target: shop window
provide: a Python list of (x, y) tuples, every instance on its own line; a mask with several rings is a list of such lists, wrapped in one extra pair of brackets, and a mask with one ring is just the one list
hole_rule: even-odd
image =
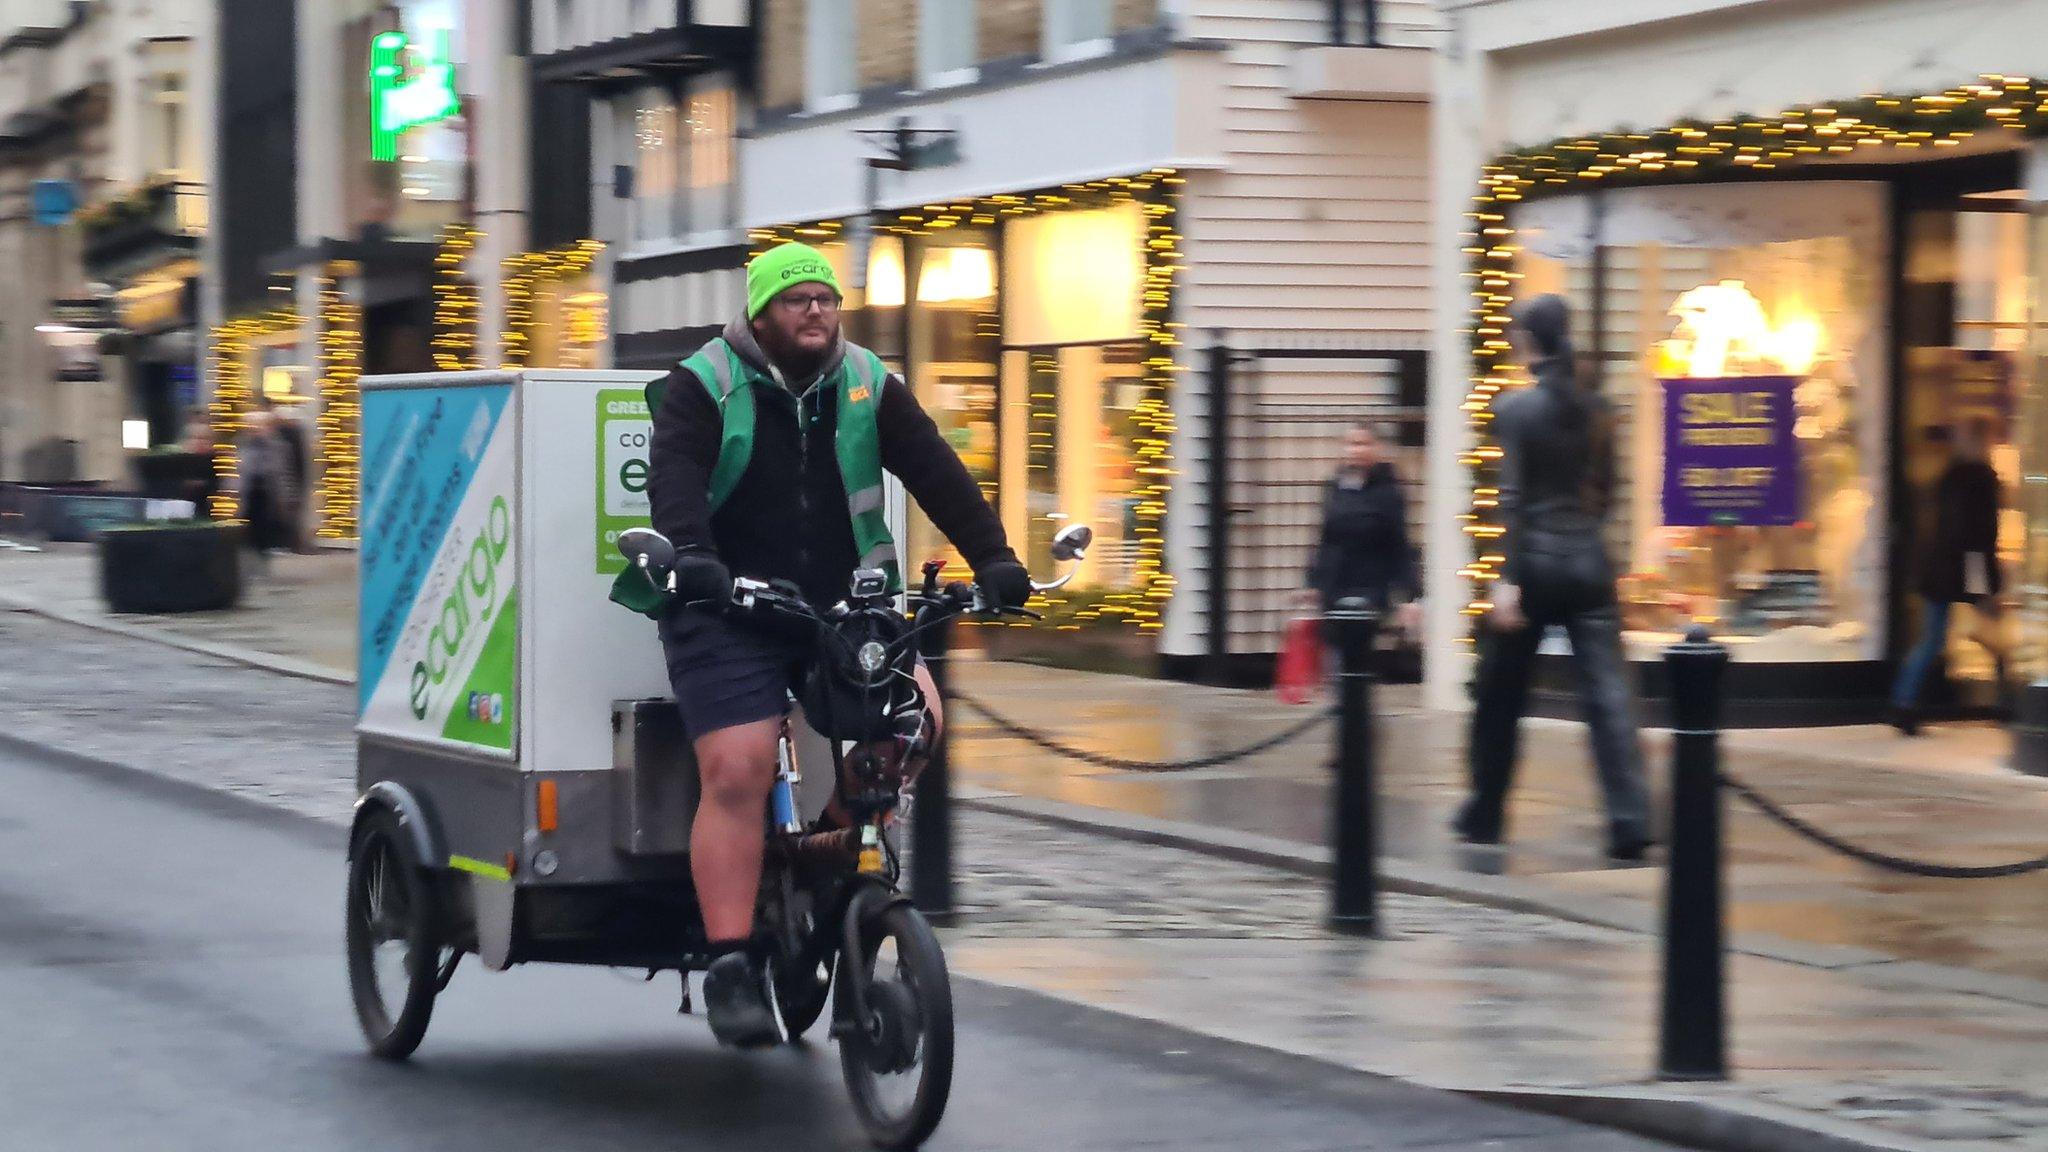
[(1112, 48), (1113, 24), (1112, 0), (1046, 0), (1045, 11), (1043, 55), (1048, 61), (1063, 61), (1105, 54)]
[(149, 171), (174, 175), (180, 180), (197, 181), (203, 176), (192, 162), (185, 129), (186, 96), (181, 75), (165, 74), (155, 78), (150, 86), (152, 90), (145, 113), (148, 118), (145, 134)]
[[(1916, 557), (1938, 532), (1933, 499), (1962, 434), (1979, 434), (2008, 495), (2001, 516), (1997, 551), (2006, 574), (2021, 570), (2026, 518), (2015, 497), (2022, 489), (2018, 436), (2019, 386), (2027, 340), (2026, 216), (2006, 210), (2013, 202), (2003, 194), (1964, 196), (1955, 207), (1915, 211), (1906, 217), (1899, 344), (1905, 369), (1899, 450), (1907, 493), (1909, 554)], [(2003, 649), (2014, 639), (2010, 619), (1957, 608), (1946, 653), (1945, 676), (1973, 704), (1996, 704), (1994, 659), (1980, 637), (1991, 637)], [(1899, 605), (1903, 636), (1917, 635), (1923, 609), (1916, 595)], [(2026, 674), (2036, 674), (2041, 664), (2037, 647), (2023, 653)], [(1917, 562), (1902, 573), (1917, 587)]]
[[(918, 241), (910, 249), (918, 271), (915, 280), (916, 307), (911, 310), (911, 380), (918, 398), (991, 503), (998, 501), (999, 353), (996, 308), (996, 254), (992, 229), (970, 229)], [(869, 295), (881, 315), (905, 299), (904, 248), (896, 237), (884, 237), (870, 263)], [(935, 556), (946, 558), (955, 575), (964, 575), (964, 567), (936, 529), (920, 513), (911, 517), (909, 557), (914, 564)]]
[(1015, 347), (1134, 340), (1139, 334), (1143, 260), (1144, 214), (1140, 205), (1126, 204), (1107, 209), (1050, 213), (1021, 219), (1007, 226), (1004, 247), (1004, 264), (1010, 290), (1003, 301), (1004, 342)]
[(1069, 523), (1086, 523), (1094, 529), (1096, 541), (1066, 598), (1086, 600), (1090, 593), (1137, 588), (1138, 427), (1136, 414), (1143, 396), (1144, 346), (1138, 342), (1005, 351), (1001, 378), (1006, 405), (1004, 436), (1006, 454), (1000, 482), (1004, 520), (1013, 543), (1033, 571), (1056, 570), (1049, 548), (1054, 535)]
[[(1138, 587), (1139, 409), (1147, 391), (1141, 319), (1144, 215), (1135, 204), (1111, 208), (1055, 212), (1008, 221), (1001, 227), (957, 227), (909, 238), (887, 233), (874, 237), (867, 252), (864, 288), (853, 288), (854, 253), (843, 240), (819, 244), (848, 290), (848, 334), (898, 366), (908, 298), (909, 380), (921, 404), (1000, 514), (1012, 543), (1035, 572), (1053, 571), (1050, 540), (1066, 523), (1088, 522), (1097, 532), (1089, 560), (1053, 609), (1067, 619), (1082, 619), (1109, 594)], [(966, 575), (962, 560), (921, 512), (913, 509), (903, 556), (910, 569), (933, 557), (946, 560), (950, 579)]]
[(731, 227), (734, 221), (735, 98), (729, 79), (717, 77), (692, 81), (682, 128), (685, 136), (688, 200), (685, 225), (693, 232), (707, 232)]
[(698, 79), (679, 91), (666, 86), (647, 86), (614, 99), (614, 154), (623, 158), (630, 174), (626, 189), (629, 221), (626, 230), (631, 241), (642, 246), (676, 240), (696, 232), (714, 232), (732, 227), (735, 211), (735, 98), (730, 82), (725, 76)]
[(682, 234), (686, 200), (680, 189), (685, 150), (675, 92), (665, 87), (649, 86), (618, 97), (613, 107), (617, 143), (616, 154), (625, 158), (630, 172), (628, 234), (633, 242), (645, 243), (672, 238)]
[(1562, 292), (1578, 310), (1578, 348), (1616, 411), (1619, 490), (1610, 524), (1615, 554), (1626, 566), (1621, 592), (1632, 656), (1650, 659), (1694, 622), (1710, 625), (1739, 659), (1787, 661), (1874, 659), (1882, 655), (1888, 556), (1880, 500), (1889, 396), (1883, 318), (1886, 230), (1883, 188), (1875, 184), (1837, 183), (1637, 189), (1535, 202), (1516, 217), (1525, 252), (1519, 294)]
[(806, 107), (813, 111), (828, 111), (852, 106), (857, 89), (856, 32), (852, 0), (808, 0), (807, 7), (805, 74), (806, 78)]
[(1008, 532), (1035, 571), (1052, 568), (1048, 544), (1061, 527), (1076, 520), (1093, 526), (1097, 543), (1067, 599), (1085, 604), (1092, 594), (1136, 587), (1137, 410), (1143, 396), (1144, 344), (1140, 341), (1144, 222), (1142, 207), (1130, 204), (1105, 209), (1049, 213), (1013, 221), (1004, 232), (1002, 323), (1000, 505)]
[(918, 75), (922, 87), (933, 88), (973, 82), (977, 77), (977, 6), (953, 0), (919, 0)]

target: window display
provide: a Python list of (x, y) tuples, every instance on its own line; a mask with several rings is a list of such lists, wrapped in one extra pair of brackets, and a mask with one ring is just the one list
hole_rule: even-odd
[(1538, 202), (1517, 219), (1527, 241), (1522, 293), (1561, 292), (1576, 306), (1578, 347), (1604, 351), (1591, 370), (1618, 413), (1621, 482), (1611, 526), (1615, 553), (1622, 561), (1625, 624), (1633, 658), (1651, 659), (1695, 622), (1710, 626), (1740, 660), (1804, 661), (1878, 658), (1883, 634), (1885, 555), (1876, 493), (1882, 491), (1887, 387), (1882, 326), (1886, 237), (1884, 196), (1877, 185), (1841, 183), (1631, 189)]
[[(880, 234), (869, 245), (863, 287), (854, 288), (852, 247), (837, 239), (818, 243), (848, 288), (849, 334), (896, 364), (906, 295), (915, 298), (910, 313), (910, 379), (920, 401), (1001, 515), (1013, 545), (1033, 571), (1051, 571), (1050, 540), (1069, 521), (1087, 521), (1096, 532), (1089, 562), (1049, 608), (1064, 619), (1091, 619), (1111, 594), (1139, 586), (1140, 422), (1148, 357), (1141, 329), (1144, 215), (1137, 204), (1059, 211), (991, 226), (953, 227), (923, 235)], [(921, 513), (912, 510), (905, 560), (912, 567), (933, 556), (947, 560), (949, 578), (965, 578), (964, 564)]]

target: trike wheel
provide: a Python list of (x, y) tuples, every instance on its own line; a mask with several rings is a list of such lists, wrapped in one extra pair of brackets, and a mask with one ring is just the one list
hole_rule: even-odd
[(950, 1093), (954, 1037), (950, 983), (940, 945), (928, 922), (911, 906), (895, 903), (868, 919), (861, 931), (863, 956), (841, 958), (842, 996), (847, 979), (865, 979), (870, 1019), (854, 1022), (840, 1041), (842, 1071), (861, 1121), (874, 1144), (887, 1149), (915, 1149), (939, 1125)]
[(382, 811), (370, 817), (350, 864), (346, 908), (346, 944), (349, 979), (359, 1024), (372, 1054), (397, 1061), (411, 1055), (424, 1037), (441, 980), (443, 946), (438, 895), (424, 862), (416, 860), (393, 815)]

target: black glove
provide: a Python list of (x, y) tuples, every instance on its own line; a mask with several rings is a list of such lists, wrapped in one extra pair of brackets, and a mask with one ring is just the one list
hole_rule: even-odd
[(996, 608), (1023, 608), (1033, 593), (1029, 574), (1022, 564), (1012, 557), (985, 564), (974, 572), (976, 583), (987, 600)]
[(714, 555), (703, 552), (687, 552), (678, 556), (673, 569), (677, 596), (685, 603), (709, 600), (723, 606), (732, 596), (733, 578), (727, 566)]

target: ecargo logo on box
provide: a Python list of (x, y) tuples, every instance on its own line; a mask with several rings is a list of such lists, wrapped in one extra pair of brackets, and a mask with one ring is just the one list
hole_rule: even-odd
[(596, 413), (597, 465), (595, 504), (597, 572), (611, 575), (625, 568), (614, 547), (619, 534), (629, 528), (647, 524), (651, 510), (648, 490), (653, 429), (649, 405), (638, 390), (608, 389), (599, 394)]
[[(454, 662), (477, 631), (488, 629), (503, 601), (500, 570), (511, 540), (511, 514), (505, 497), (493, 498), (484, 528), (472, 542), (456, 578), (437, 611), (422, 654), (411, 672), (409, 701), (415, 719), (425, 719), (436, 691), (448, 678)], [(473, 693), (470, 703), (472, 718), (483, 719), (475, 713), (477, 703)], [(502, 703), (498, 704), (497, 715), (502, 716)]]
[(605, 466), (610, 480), (606, 492), (606, 513), (613, 515), (644, 515), (648, 510), (647, 486), (653, 427), (645, 399), (606, 401)]

